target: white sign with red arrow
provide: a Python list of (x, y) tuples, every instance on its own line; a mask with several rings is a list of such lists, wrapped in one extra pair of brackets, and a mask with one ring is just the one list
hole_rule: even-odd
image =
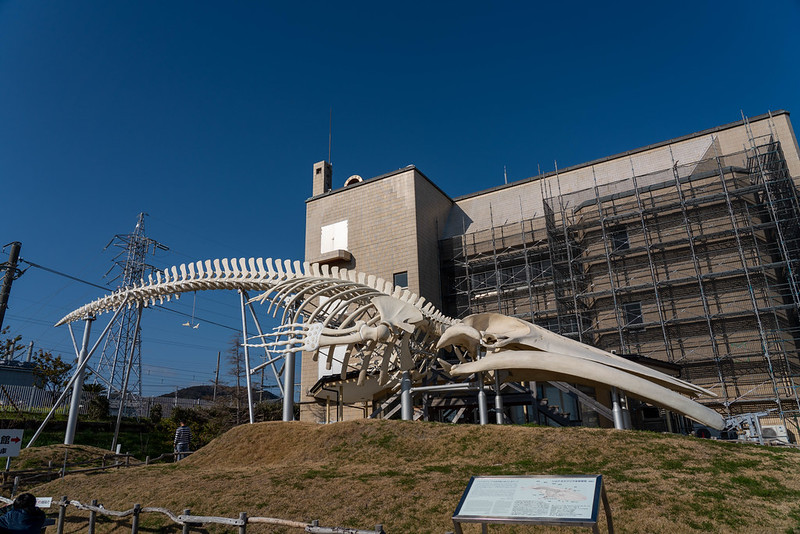
[(0, 457), (14, 457), (19, 456), (23, 434), (23, 430), (15, 429), (0, 429)]

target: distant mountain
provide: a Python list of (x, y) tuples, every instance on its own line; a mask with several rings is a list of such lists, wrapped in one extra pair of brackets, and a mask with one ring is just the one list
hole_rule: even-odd
[[(214, 385), (195, 385), (177, 390), (177, 397), (185, 399), (190, 399), (213, 400), (214, 396)], [(217, 386), (217, 398), (234, 397), (236, 388), (232, 386), (222, 385)], [(273, 400), (280, 397), (264, 389), (262, 396), (264, 400)], [(159, 398), (166, 398), (175, 397), (175, 392), (164, 394), (159, 396)], [(254, 395), (257, 400), (259, 396), (259, 392), (254, 387)]]

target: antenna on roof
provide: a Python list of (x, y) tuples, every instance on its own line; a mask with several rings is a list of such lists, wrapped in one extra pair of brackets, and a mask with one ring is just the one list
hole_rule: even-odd
[(332, 106), (330, 107), (329, 118), (329, 144), (328, 163), (332, 165), (331, 156), (331, 148), (332, 126)]
[(504, 166), (504, 181), (506, 185), (508, 183), (507, 178), (507, 169), (505, 165)]

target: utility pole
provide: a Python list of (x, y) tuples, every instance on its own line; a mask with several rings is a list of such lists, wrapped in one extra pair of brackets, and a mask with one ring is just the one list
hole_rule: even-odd
[(216, 401), (218, 382), (219, 378), (220, 362), (221, 353), (222, 352), (218, 351), (218, 354), (216, 367), (214, 384), (213, 395), (213, 399), (214, 403)]
[(2, 330), (5, 312), (6, 311), (12, 283), (23, 273), (17, 268), (21, 246), (20, 242), (16, 241), (5, 245), (11, 247), (9, 255), (9, 261), (4, 263), (0, 264), (0, 271), (4, 271), (2, 282), (0, 289), (0, 332)]

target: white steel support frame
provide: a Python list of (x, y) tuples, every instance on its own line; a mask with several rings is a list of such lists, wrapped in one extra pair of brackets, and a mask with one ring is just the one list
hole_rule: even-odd
[(624, 416), (622, 410), (620, 400), (620, 396), (617, 387), (611, 387), (612, 408), (613, 416), (614, 428), (620, 430), (624, 430), (625, 428)]
[(286, 354), (286, 360), (284, 366), (284, 392), (283, 403), (282, 420), (286, 422), (290, 421), (294, 421), (294, 378), (295, 374), (294, 370), (295, 364), (295, 351), (291, 351)]
[(488, 424), (488, 413), (487, 396), (484, 387), (484, 382), (483, 378), (482, 373), (477, 373), (478, 392), (478, 396), (479, 418), (480, 425), (483, 426)]
[[(87, 346), (88, 348), (90, 329), (89, 325), (85, 328), (81, 351), (78, 354), (78, 365), (72, 377), (71, 377), (64, 390), (25, 448), (31, 447), (64, 399), (69, 391), (80, 378), (82, 382), (85, 369), (89, 360), (105, 337), (118, 316), (128, 303), (128, 299), (126, 296), (117, 308), (109, 322), (106, 326), (98, 339), (89, 351), (84, 351)], [(74, 432), (77, 422), (79, 403), (73, 409), (71, 408), (68, 420), (67, 431), (65, 434), (65, 444), (69, 445), (73, 444), (74, 438)], [(94, 315), (88, 315), (83, 319), (88, 323), (94, 320)], [(74, 341), (74, 336), (70, 329), (70, 333)], [(72, 430), (70, 434), (70, 427)]]
[(401, 386), (401, 416), (402, 420), (409, 421), (413, 419), (413, 414), (412, 385), (411, 376), (409, 371), (405, 371), (402, 373)]
[(253, 398), (251, 380), (251, 371), (248, 340), (247, 330), (246, 307), (246, 301), (244, 291), (240, 289), (239, 291), (241, 307), (243, 346), (245, 362), (245, 368), (247, 395), (249, 419), (249, 423), (252, 424), (255, 422), (254, 417), (254, 413)]
[[(280, 380), (280, 376), (274, 362), (283, 358), (282, 356), (273, 358), (265, 346), (266, 357), (266, 361), (251, 369), (251, 373), (254, 373), (269, 365), (271, 368), (282, 397), (284, 393), (283, 385)], [(258, 319), (247, 291), (242, 290), (249, 310), (257, 330), (259, 338), (264, 338), (264, 332)]]
[(496, 425), (504, 425), (504, 408), (501, 390), (502, 385), (501, 382), (501, 370), (495, 370), (494, 377), (495, 382), (494, 385), (495, 398), (494, 396), (495, 407)]
[[(81, 397), (84, 375), (83, 371), (79, 372), (76, 371), (73, 382), (72, 397), (71, 399), (68, 420), (65, 433), (64, 445), (73, 445)], [(82, 363), (87, 360), (89, 339), (91, 331), (91, 326), (94, 319), (88, 316), (84, 325), (84, 332), (80, 351), (77, 356), (77, 363), (79, 369)], [(65, 387), (65, 392), (69, 389)]]

